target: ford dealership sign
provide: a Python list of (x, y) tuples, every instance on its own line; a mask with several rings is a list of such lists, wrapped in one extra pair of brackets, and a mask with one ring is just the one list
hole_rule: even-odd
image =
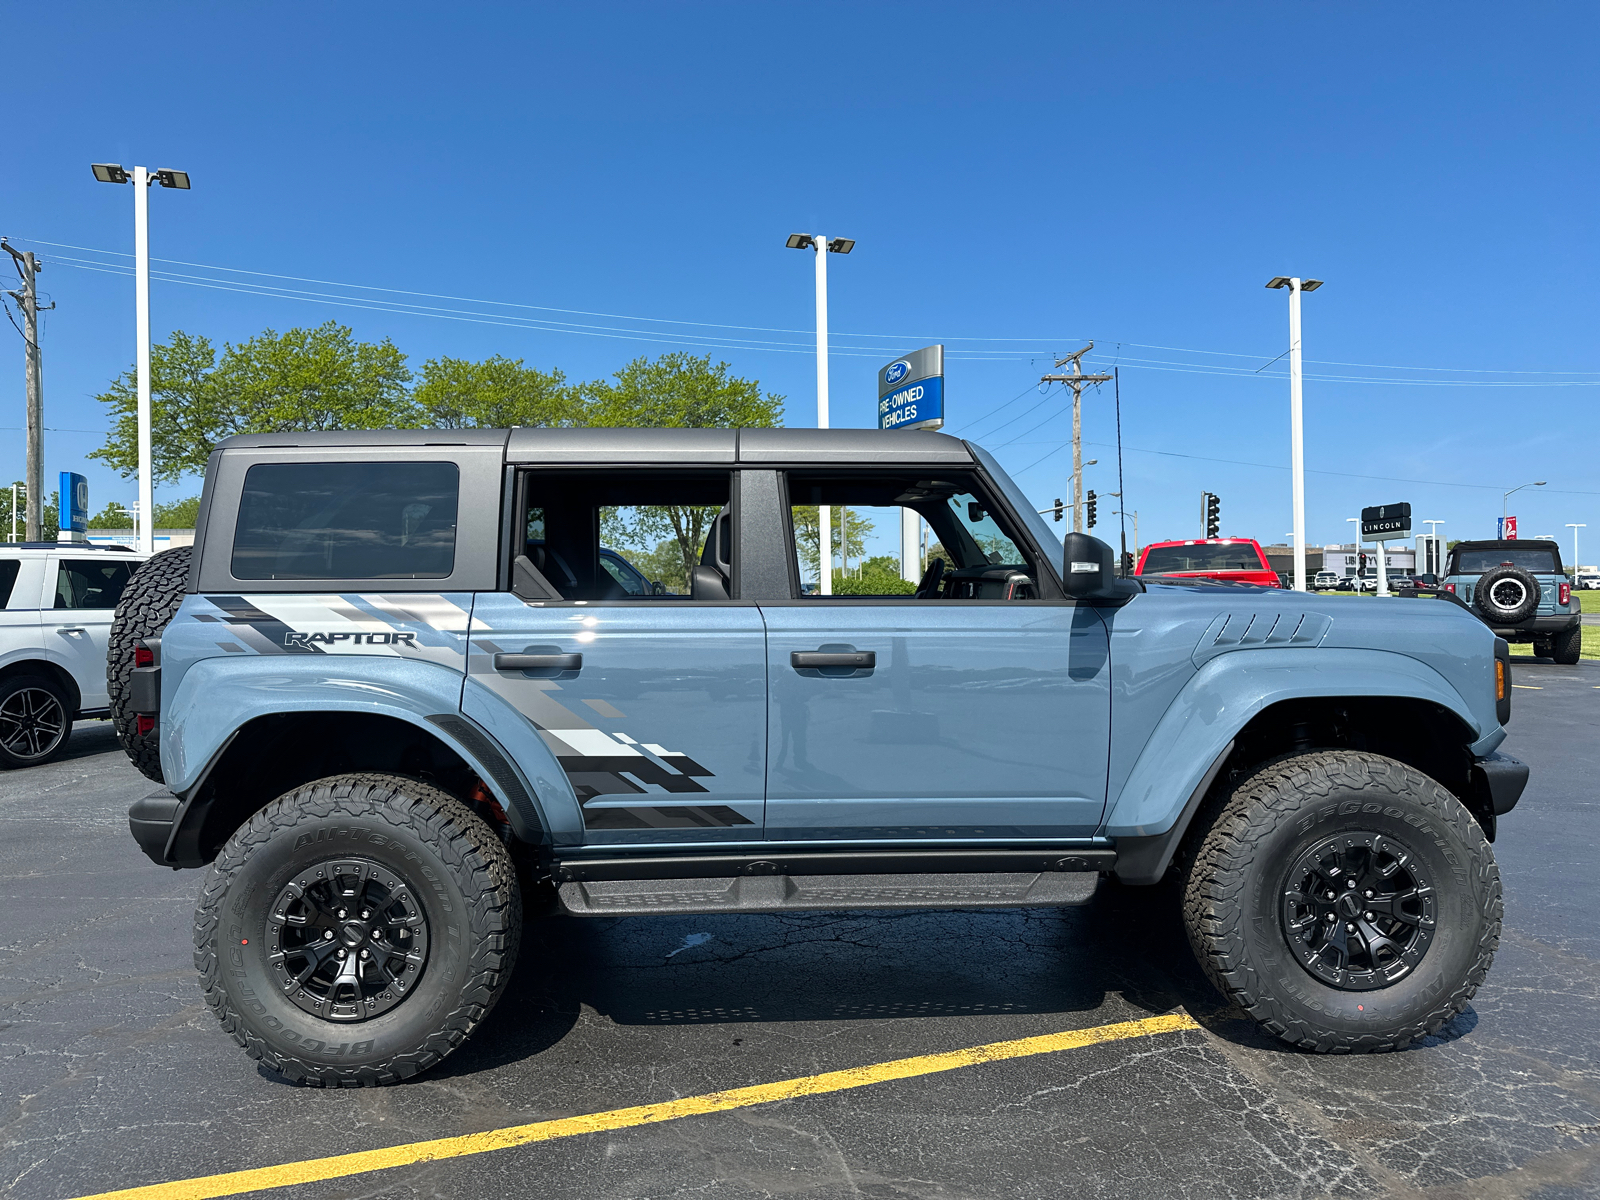
[(878, 384), (878, 428), (883, 429), (939, 429), (943, 423), (943, 345), (935, 345), (908, 354), (880, 370)]

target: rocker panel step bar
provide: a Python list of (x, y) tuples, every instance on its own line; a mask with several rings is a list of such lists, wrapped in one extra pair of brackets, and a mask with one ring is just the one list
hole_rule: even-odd
[(1117, 854), (1111, 847), (1056, 847), (857, 851), (806, 851), (728, 854), (654, 855), (643, 853), (624, 856), (562, 858), (551, 863), (551, 875), (557, 883), (627, 880), (718, 879), (743, 876), (846, 876), (854, 874), (889, 875), (908, 874), (943, 875), (1011, 873), (1106, 872), (1115, 869)]
[(571, 915), (599, 916), (953, 908), (1050, 907), (1084, 904), (1093, 897), (1099, 881), (1098, 872), (1076, 871), (908, 874), (776, 875), (715, 878), (641, 879), (562, 883), (559, 888), (560, 905)]

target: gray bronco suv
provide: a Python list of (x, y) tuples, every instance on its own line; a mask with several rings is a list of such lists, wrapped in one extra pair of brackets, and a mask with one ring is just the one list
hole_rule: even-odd
[(1572, 594), (1571, 584), (1562, 567), (1559, 546), (1550, 540), (1460, 541), (1449, 552), (1445, 579), (1439, 585), (1471, 608), (1501, 638), (1509, 642), (1531, 642), (1536, 656), (1552, 658), (1562, 665), (1578, 664), (1581, 654), (1581, 601)]
[[(166, 786), (132, 805), (132, 836), (156, 864), (202, 869), (194, 953), (207, 1002), (246, 1053), (293, 1080), (326, 1085), (386, 1084), (430, 1067), (462, 1043), (496, 1003), (514, 966), (526, 909), (586, 916), (1080, 905), (1102, 888), (1138, 889), (1179, 918), (1209, 979), (1274, 1035), (1312, 1051), (1392, 1050), (1430, 1033), (1460, 1012), (1486, 975), (1499, 937), (1502, 891), (1490, 841), (1527, 782), (1525, 766), (1498, 753), (1511, 700), (1507, 645), (1456, 604), (1360, 605), (1272, 588), (1114, 578), (1112, 549), (1083, 533), (1060, 540), (986, 450), (939, 433), (877, 431), (521, 429), (250, 436), (227, 440), (210, 457), (194, 548), (158, 555), (132, 579), (117, 613), (109, 680), (120, 738), (136, 765)], [(906, 509), (927, 527), (930, 549), (914, 594), (848, 594), (817, 594), (821, 505), (895, 540)], [(642, 557), (663, 586), (627, 588), (602, 559), (609, 551)]]

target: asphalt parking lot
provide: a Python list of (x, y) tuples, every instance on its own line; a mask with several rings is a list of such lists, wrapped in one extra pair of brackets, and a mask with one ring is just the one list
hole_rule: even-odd
[[(994, 1043), (1184, 1013), (1198, 1025), (1114, 1040), (1066, 1039), (1064, 1049), (644, 1125), (613, 1124), (573, 1136), (299, 1184), (263, 1194), (299, 1197), (1112, 1197), (1571, 1197), (1600, 1195), (1600, 832), (1600, 664), (1518, 663), (1509, 751), (1533, 765), (1533, 782), (1496, 843), (1507, 895), (1505, 931), (1494, 969), (1470, 1009), (1430, 1042), (1396, 1055), (1320, 1058), (1280, 1048), (1217, 1002), (1173, 927), (1136, 898), (1107, 888), (1081, 910), (540, 921), (529, 927), (515, 980), (488, 1023), (440, 1069), (406, 1085), (359, 1092), (288, 1087), (240, 1053), (202, 1004), (190, 960), (190, 919), (200, 874), (154, 868), (127, 835), (125, 808), (150, 786), (125, 763), (106, 724), (81, 724), (66, 760), (0, 779), (0, 1191), (18, 1198), (73, 1197), (620, 1109)], [(212, 1195), (216, 1190), (161, 1188), (149, 1196)]]

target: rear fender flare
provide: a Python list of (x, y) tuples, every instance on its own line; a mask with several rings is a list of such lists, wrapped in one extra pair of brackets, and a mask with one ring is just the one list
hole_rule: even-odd
[(462, 675), (438, 664), (375, 656), (299, 655), (201, 660), (191, 666), (163, 707), (160, 724), (164, 773), (174, 794), (191, 797), (226, 743), (252, 720), (266, 714), (305, 712), (358, 712), (392, 717), (412, 725), (441, 741), (470, 764), (512, 819), (517, 837), (529, 841), (573, 841), (583, 828), (575, 796), (550, 750), (527, 721), (514, 712), (499, 715), (491, 729), (461, 712)]

